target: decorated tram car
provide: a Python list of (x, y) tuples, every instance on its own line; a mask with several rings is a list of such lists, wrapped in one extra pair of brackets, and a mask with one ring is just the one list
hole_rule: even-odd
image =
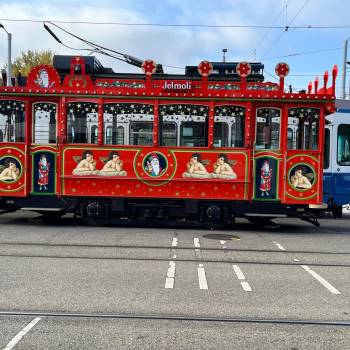
[(285, 90), (285, 78), (290, 70), (286, 63), (277, 64), (276, 71), (280, 83), (264, 82), (263, 65), (259, 63), (226, 63), (202, 61), (198, 66), (188, 66), (184, 75), (165, 74), (161, 66), (150, 60), (143, 61), (141, 74), (116, 73), (105, 68), (93, 57), (56, 56), (53, 66), (44, 65), (33, 68), (26, 80), (25, 86), (0, 87), (0, 206), (3, 212), (23, 209), (59, 215), (71, 212), (91, 221), (114, 218), (137, 220), (158, 219), (206, 222), (221, 225), (233, 223), (236, 217), (245, 217), (256, 223), (278, 217), (297, 217), (317, 224), (317, 220), (310, 209), (322, 206), (322, 181), (325, 116), (334, 112), (336, 67), (332, 71), (331, 86), (327, 88), (328, 72), (324, 76), (323, 86), (319, 88), (317, 80), (306, 89), (297, 93)]

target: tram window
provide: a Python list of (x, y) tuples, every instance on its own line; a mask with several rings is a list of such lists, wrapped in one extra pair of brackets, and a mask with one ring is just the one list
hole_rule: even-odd
[(67, 119), (67, 143), (86, 143), (97, 144), (98, 120), (98, 106), (96, 103), (84, 102), (73, 102), (68, 104)]
[(177, 146), (177, 127), (176, 123), (172, 122), (163, 122), (161, 125), (161, 145), (164, 146)]
[(319, 130), (319, 120), (320, 110), (315, 108), (298, 107), (289, 109), (288, 114), (288, 130), (293, 131), (289, 134), (288, 132), (288, 140), (287, 144), (288, 148), (294, 150), (299, 149), (318, 150)]
[(184, 122), (181, 124), (180, 135), (180, 146), (195, 147), (203, 147), (207, 146), (207, 140), (206, 142), (207, 137), (206, 130), (206, 126), (204, 122), (196, 122), (198, 123), (190, 122)]
[(345, 166), (349, 166), (350, 164), (350, 125), (348, 124), (342, 124), (338, 126), (337, 147), (337, 163), (340, 165)]
[(132, 145), (153, 145), (153, 123), (151, 122), (131, 122), (130, 125), (130, 140), (129, 144)]
[(244, 129), (245, 111), (245, 107), (228, 105), (215, 106), (214, 129), (214, 147), (243, 147), (244, 141)]
[(34, 128), (33, 139), (33, 143), (45, 144), (54, 143), (56, 142), (56, 126), (57, 112), (57, 108), (56, 104), (48, 102), (33, 103), (33, 118)]
[(93, 127), (92, 125), (90, 136), (91, 134), (91, 139), (90, 143), (93, 144), (97, 144), (98, 130), (98, 128), (95, 124)]
[(25, 120), (25, 106), (24, 102), (20, 101), (10, 100), (0, 100), (0, 130), (2, 133), (2, 142), (24, 142), (25, 126), (24, 122)]
[(275, 108), (257, 108), (256, 127), (256, 149), (279, 149), (280, 147), (279, 143), (280, 123), (280, 110)]
[[(185, 104), (169, 104), (169, 105), (160, 105), (161, 133), (161, 145), (168, 145), (194, 147), (206, 147), (208, 144), (208, 127), (207, 123), (209, 110), (208, 106)], [(164, 131), (166, 133), (163, 138)]]
[(153, 145), (153, 132), (154, 110), (153, 105), (137, 103), (108, 103), (103, 106), (104, 114), (103, 112), (104, 128), (104, 144), (123, 145)]
[(214, 124), (214, 147), (228, 147), (229, 131), (229, 127), (227, 123), (223, 122), (218, 122)]
[(325, 129), (325, 135), (324, 152), (324, 169), (328, 169), (330, 164), (330, 131), (329, 129)]

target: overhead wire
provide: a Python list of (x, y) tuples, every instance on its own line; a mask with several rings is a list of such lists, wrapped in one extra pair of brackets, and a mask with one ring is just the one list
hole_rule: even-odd
[(285, 12), (287, 13), (286, 7), (287, 9), (288, 3), (292, 0), (288, 0), (285, 5), (276, 17), (273, 22), (270, 29), (269, 27), (267, 31), (265, 31), (265, 32), (259, 40), (257, 45), (256, 46), (249, 55), (250, 58), (255, 52), (255, 60), (256, 58), (256, 52), (257, 48), (261, 45), (264, 40), (271, 31), (273, 29), (272, 26), (274, 26), (274, 25), (283, 13)]
[(83, 21), (66, 21), (50, 19), (35, 20), (33, 19), (22, 19), (4, 18), (0, 18), (0, 21), (17, 22), (21, 22), (42, 23), (47, 22), (65, 24), (77, 24), (100, 25), (106, 25), (129, 26), (138, 26), (142, 27), (144, 26), (167, 27), (182, 27), (225, 28), (240, 28), (273, 29), (284, 29), (285, 31), (291, 29), (346, 29), (350, 28), (350, 25), (302, 25), (292, 26), (291, 24), (297, 16), (310, 0), (306, 0), (305, 5), (301, 8), (297, 14), (289, 24), (285, 26), (263, 25), (232, 25), (230, 24), (226, 25), (204, 24), (186, 24), (164, 23), (138, 23), (116, 22), (105, 22)]
[(286, 24), (285, 29), (277, 38), (268, 48), (261, 57), (261, 58), (265, 58), (267, 53), (280, 41), (282, 37), (289, 29), (293, 28), (291, 25), (297, 17), (305, 7), (310, 0), (305, 0), (305, 1), (302, 6), (298, 11), (291, 21), (290, 20), (289, 24)]

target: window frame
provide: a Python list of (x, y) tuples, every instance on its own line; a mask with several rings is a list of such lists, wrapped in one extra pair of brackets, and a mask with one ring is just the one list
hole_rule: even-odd
[[(65, 114), (64, 118), (66, 127), (65, 134), (65, 138), (66, 142), (65, 143), (69, 145), (76, 145), (97, 146), (98, 144), (98, 136), (97, 137), (97, 142), (95, 143), (91, 143), (89, 142), (91, 139), (91, 135), (90, 135), (86, 132), (85, 134), (88, 142), (70, 142), (67, 140), (69, 139), (68, 134), (69, 130), (68, 126), (69, 126), (68, 120), (69, 110), (69, 104), (77, 103), (86, 103), (95, 104), (96, 106), (96, 110), (97, 118), (97, 127), (98, 134), (96, 135), (99, 135), (99, 108), (100, 104), (98, 100), (94, 99), (74, 99), (70, 100), (67, 100), (65, 104)], [(88, 132), (88, 127), (84, 125), (83, 126)], [(89, 135), (90, 139), (89, 141)]]
[[(23, 112), (24, 116), (23, 125), (24, 123), (23, 132), (23, 141), (4, 141), (0, 142), (2, 144), (6, 143), (13, 144), (25, 144), (27, 141), (27, 137), (28, 137), (27, 133), (28, 129), (28, 122), (27, 124), (28, 118), (28, 102), (29, 101), (18, 98), (13, 98), (8, 97), (4, 98), (0, 98), (0, 102), (3, 101), (7, 101), (20, 102), (24, 104), (24, 110)], [(13, 124), (10, 125), (13, 127)]]
[[(307, 138), (305, 137), (306, 132), (305, 123), (303, 129), (301, 129), (298, 124), (296, 131), (297, 132), (296, 137), (296, 146), (298, 146), (298, 131), (301, 130), (302, 132), (302, 142), (305, 143), (305, 140), (308, 139), (309, 141), (307, 149), (304, 144), (302, 149), (298, 147), (294, 148), (288, 148), (288, 135), (287, 133), (286, 146), (288, 151), (302, 151), (315, 152), (320, 151), (321, 131), (320, 127), (321, 123), (322, 109), (320, 106), (314, 105), (296, 105), (290, 106), (290, 104), (287, 108), (287, 117), (286, 115), (287, 121), (287, 130), (290, 125), (289, 122), (289, 115), (290, 110), (301, 108), (306, 109), (311, 109), (318, 110), (318, 117), (316, 131), (317, 129), (317, 138), (316, 143), (317, 147), (313, 148), (313, 139), (309, 134)], [(313, 122), (308, 126), (309, 132), (311, 129), (311, 135), (315, 136), (312, 134)], [(314, 122), (315, 120), (311, 121)]]
[[(154, 137), (154, 130), (156, 129), (155, 122), (155, 108), (156, 104), (153, 100), (151, 104), (149, 100), (142, 100), (132, 101), (123, 99), (119, 100), (113, 100), (115, 99), (108, 100), (104, 99), (101, 103), (102, 117), (102, 121), (101, 125), (103, 136), (102, 141), (102, 145), (107, 146), (127, 146), (125, 147), (143, 146), (147, 147), (154, 146), (154, 140), (151, 145), (134, 145), (130, 144), (131, 136), (131, 124), (139, 122), (152, 123), (153, 126), (152, 131), (152, 140)], [(113, 120), (114, 118), (118, 119), (118, 114), (114, 115), (106, 111), (105, 110), (108, 105), (119, 105), (117, 104), (138, 105), (144, 105), (151, 106), (154, 114), (147, 114), (153, 116), (153, 120), (143, 120), (135, 121), (137, 120), (132, 120), (125, 122), (119, 122), (119, 124), (117, 119), (116, 129), (123, 127), (123, 144), (106, 144), (106, 119), (105, 114), (112, 116), (112, 125), (111, 123), (112, 131), (112, 136), (113, 134)], [(113, 141), (113, 136), (112, 137), (112, 143)]]
[[(32, 128), (31, 126), (32, 134), (32, 141), (31, 139), (32, 144), (37, 145), (53, 145), (58, 143), (58, 135), (59, 113), (58, 114), (59, 103), (57, 102), (52, 101), (48, 100), (40, 100), (36, 101), (33, 101), (31, 110), (32, 112)], [(55, 137), (55, 141), (50, 143), (44, 143), (36, 142), (35, 139), (35, 115), (34, 111), (35, 105), (40, 103), (43, 103), (52, 104), (56, 106), (56, 114)]]
[[(210, 109), (211, 107), (209, 103), (199, 103), (198, 101), (192, 102), (194, 101), (187, 101), (185, 100), (181, 102), (177, 101), (170, 101), (159, 103), (158, 107), (159, 115), (159, 124), (158, 122), (159, 127), (158, 129), (159, 143), (158, 147), (184, 148), (195, 149), (206, 149), (210, 148), (209, 143), (209, 129), (210, 120), (209, 122), (210, 114)], [(176, 124), (176, 146), (168, 146), (162, 145), (162, 130), (163, 116), (160, 111), (163, 106), (175, 106), (177, 105), (189, 105), (207, 108), (208, 113), (205, 117), (204, 126), (204, 138), (205, 146), (185, 146), (181, 145), (182, 126), (181, 128), (182, 122), (178, 124), (174, 121), (164, 121), (167, 123), (172, 123), (172, 122)]]
[[(271, 105), (273, 106), (266, 105), (262, 105), (264, 106), (255, 106), (254, 113), (255, 122), (254, 133), (255, 133), (254, 138), (254, 149), (260, 151), (277, 151), (282, 149), (282, 140), (281, 133), (283, 121), (283, 109), (281, 106), (277, 106)], [(278, 148), (269, 148), (261, 147), (257, 148), (257, 133), (258, 129), (257, 127), (258, 119), (257, 121), (258, 115), (258, 110), (262, 110), (260, 109), (274, 109), (279, 111), (279, 124), (278, 137), (279, 141), (278, 144)], [(270, 134), (272, 135), (272, 130), (271, 128)], [(270, 135), (270, 143), (272, 139)]]
[(339, 144), (338, 139), (339, 141), (339, 130), (341, 126), (347, 126), (350, 130), (350, 124), (346, 124), (342, 123), (337, 126), (337, 132), (336, 136), (337, 134), (336, 140), (337, 148), (336, 157), (337, 165), (341, 166), (348, 167), (350, 166), (350, 158), (349, 159), (349, 164), (343, 164), (342, 162), (340, 163), (338, 159)]
[[(249, 120), (247, 120), (247, 113), (249, 108), (249, 104), (235, 103), (229, 104), (226, 102), (223, 102), (215, 104), (214, 108), (213, 117), (214, 118), (213, 125), (213, 148), (218, 150), (227, 148), (234, 149), (240, 149), (245, 148), (246, 129), (249, 124)], [(242, 139), (241, 141), (242, 145), (240, 146), (232, 146), (233, 136), (232, 138), (233, 132), (232, 134), (233, 125), (234, 124), (230, 125), (227, 123), (220, 121), (215, 122), (215, 109), (219, 107), (236, 107), (243, 108), (244, 112), (243, 121), (241, 126), (242, 130)], [(214, 145), (215, 135), (215, 124), (219, 124), (217, 123), (225, 123), (228, 127), (228, 146), (222, 146), (222, 147)]]

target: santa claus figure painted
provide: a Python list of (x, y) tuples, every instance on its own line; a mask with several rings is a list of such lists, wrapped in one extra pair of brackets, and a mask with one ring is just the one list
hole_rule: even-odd
[(271, 189), (272, 173), (272, 169), (270, 169), (270, 167), (269, 162), (265, 159), (260, 170), (260, 178), (261, 176), (260, 187), (261, 195), (262, 197), (266, 196), (267, 197), (270, 195), (269, 192)]
[(39, 163), (39, 168), (38, 173), (39, 171), (38, 183), (40, 191), (45, 190), (47, 190), (47, 186), (49, 182), (49, 175), (50, 165), (47, 160), (46, 156), (43, 154), (42, 153)]
[(149, 175), (154, 176), (159, 176), (163, 170), (160, 165), (159, 157), (156, 153), (152, 153), (148, 158), (146, 165), (146, 169), (145, 169)]

